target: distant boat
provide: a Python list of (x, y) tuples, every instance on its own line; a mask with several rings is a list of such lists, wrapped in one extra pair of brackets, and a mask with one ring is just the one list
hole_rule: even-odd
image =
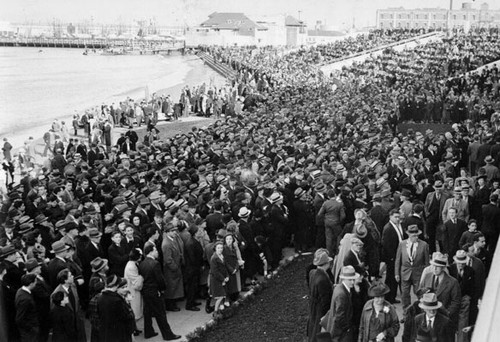
[(38, 53), (43, 53), (43, 50), (39, 50)]

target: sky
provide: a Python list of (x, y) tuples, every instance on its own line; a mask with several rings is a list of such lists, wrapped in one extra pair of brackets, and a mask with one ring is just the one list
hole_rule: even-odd
[[(0, 21), (13, 22), (20, 22), (49, 23), (55, 20), (66, 22), (75, 22), (90, 21), (109, 24), (121, 22), (130, 24), (133, 20), (148, 19), (154, 19), (158, 24), (167, 26), (196, 25), (207, 19), (208, 15), (213, 12), (243, 12), (251, 18), (260, 18), (267, 15), (272, 16), (283, 14), (298, 16), (310, 26), (314, 26), (317, 20), (321, 20), (325, 24), (338, 27), (351, 26), (354, 19), (356, 27), (373, 26), (376, 22), (376, 10), (391, 7), (418, 8), (449, 8), (449, 0), (0, 0)], [(491, 9), (500, 9), (500, 0), (476, 0), (472, 6), (478, 8), (481, 3), (488, 2)], [(454, 9), (458, 9), (465, 0), (454, 0)]]

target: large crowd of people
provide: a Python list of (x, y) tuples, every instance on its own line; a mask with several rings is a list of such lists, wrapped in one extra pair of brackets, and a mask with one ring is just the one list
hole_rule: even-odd
[[(496, 67), (471, 76), (462, 74), (497, 58), (498, 31), (475, 30), (468, 33), (458, 32), (451, 39), (419, 46), (404, 52), (390, 51), (341, 71), (339, 84), (321, 74), (307, 54), (285, 53), (280, 49), (202, 48), (239, 72), (231, 87), (211, 91), (224, 97), (231, 109), (209, 126), (169, 138), (157, 136), (139, 142), (133, 127), (115, 142), (80, 140), (72, 153), (55, 145), (49, 162), (36, 177), (25, 171), (19, 184), (11, 184), (1, 206), (0, 305), (1, 340), (46, 341), (51, 330), (53, 340), (127, 341), (142, 332), (135, 322), (144, 317), (144, 338), (157, 336), (151, 321), (154, 316), (164, 340), (180, 338), (168, 324), (166, 311), (180, 311), (180, 299), (185, 299), (185, 310), (199, 311), (202, 299), (207, 313), (224, 309), (260, 276), (279, 265), (284, 247), (291, 246), (300, 251), (317, 250), (308, 274), (310, 313), (307, 331), (310, 342), (322, 337), (336, 341), (394, 341), (404, 320), (403, 341), (416, 341), (467, 341), (475, 319), (499, 234), (500, 152), (498, 73)], [(396, 130), (399, 120), (455, 122), (450, 132), (442, 133)], [(349, 55), (366, 43), (354, 41), (339, 46), (330, 56)], [(206, 110), (197, 92), (185, 90), (185, 105)], [(475, 104), (461, 113), (460, 96)], [(405, 317), (398, 317), (394, 307), (402, 302)], [(91, 336), (85, 336), (84, 319), (90, 319)], [(378, 33), (370, 38), (385, 44)], [(154, 97), (145, 107), (156, 105)], [(412, 303), (411, 291), (419, 298)], [(420, 106), (422, 94), (427, 102)]]

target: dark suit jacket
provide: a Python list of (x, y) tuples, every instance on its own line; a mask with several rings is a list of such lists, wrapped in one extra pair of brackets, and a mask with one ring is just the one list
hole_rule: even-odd
[[(482, 217), (483, 219), (482, 224), (481, 231), (485, 233), (489, 233), (498, 236), (500, 229), (500, 224), (499, 226), (500, 218), (500, 208), (490, 203), (482, 206)], [(496, 246), (491, 246), (494, 247)]]
[(123, 297), (118, 293), (104, 290), (99, 298), (97, 303), (100, 322), (99, 334), (103, 341), (131, 341), (131, 335), (135, 328), (135, 321), (133, 313)]
[(335, 286), (332, 297), (330, 308), (330, 310), (327, 315), (327, 325), (326, 330), (330, 333), (333, 338), (338, 338), (348, 333), (348, 332), (352, 327), (352, 320), (353, 312), (351, 296), (349, 292), (341, 282)]
[(420, 278), (424, 268), (429, 265), (429, 247), (427, 243), (419, 239), (414, 258), (413, 263), (410, 262), (410, 257), (407, 248), (407, 243), (410, 241), (408, 240), (404, 240), (399, 244), (396, 256), (395, 267), (395, 275), (400, 275), (402, 280), (406, 281), (410, 280), (413, 273), (416, 280)]
[(36, 333), (38, 333), (39, 325), (38, 314), (33, 296), (24, 290), (25, 289), (20, 288), (16, 294), (15, 300), (16, 310), (15, 314), (16, 318), (16, 323), (21, 334), (22, 337), (24, 333), (30, 333), (34, 332), (36, 337)]
[(467, 229), (467, 225), (466, 222), (458, 218), (455, 225), (451, 220), (445, 221), (443, 229), (443, 236), (442, 240), (445, 254), (447, 253), (451, 259), (455, 254), (455, 253), (459, 248), (459, 242), (462, 235)]
[[(398, 235), (393, 226), (390, 222), (386, 224), (383, 230), (381, 244), (382, 242), (382, 256), (381, 260), (387, 263), (394, 263), (396, 257), (397, 249), (399, 245), (399, 240)], [(404, 239), (406, 238), (406, 234), (403, 232), (402, 238)]]
[(460, 277), (458, 271), (456, 264), (453, 264), (448, 268), (450, 276), (454, 277), (459, 283), (462, 297), (466, 295), (470, 296), (472, 298), (477, 298), (477, 295), (475, 295), (475, 290), (474, 285), (475, 287), (474, 271), (471, 267), (466, 265), (463, 271), (463, 277)]
[(52, 289), (55, 289), (59, 284), (57, 280), (57, 276), (60, 271), (66, 268), (68, 268), (68, 264), (64, 261), (58, 258), (54, 258), (49, 262), (47, 270), (48, 272), (49, 278), (49, 282), (50, 284)]
[(63, 307), (59, 306), (55, 306), (52, 310), (51, 315), (51, 319), (53, 323), (53, 329), (52, 342), (63, 342), (72, 341), (76, 340), (77, 336), (74, 321), (75, 320), (74, 313), (71, 309), (66, 306)]
[[(450, 321), (447, 317), (440, 313), (438, 313), (435, 317), (432, 329), (430, 331), (433, 341), (440, 342), (454, 342), (455, 338), (455, 334)], [(415, 335), (419, 329), (420, 330), (428, 331), (425, 313), (421, 313), (415, 317), (414, 322), (415, 328), (411, 330)], [(413, 336), (412, 342), (415, 340), (416, 336)]]
[(365, 275), (366, 271), (366, 268), (364, 264), (364, 258), (362, 258), (359, 254), (358, 256), (360, 260), (357, 259), (356, 256), (352, 250), (350, 250), (346, 255), (343, 262), (343, 266), (347, 266), (349, 265), (354, 267), (357, 273), (364, 275)]
[[(436, 294), (438, 299), (443, 305), (443, 306), (448, 312), (450, 318), (453, 322), (457, 322), (458, 318), (458, 313), (460, 308), (461, 296), (460, 285), (456, 279), (443, 272), (443, 278), (438, 287)], [(421, 288), (433, 288), (433, 273), (429, 273), (425, 275), (425, 277)]]
[(123, 277), (125, 267), (128, 261), (128, 255), (126, 247), (123, 244), (123, 239), (122, 244), (118, 246), (114, 243), (110, 245), (108, 249), (109, 267), (109, 274), (115, 274), (121, 277)]
[(166, 285), (162, 270), (161, 269), (160, 264), (157, 260), (147, 257), (139, 264), (139, 273), (144, 279), (142, 291), (143, 295), (150, 295), (157, 296), (159, 292), (166, 290)]
[(373, 220), (378, 229), (380, 233), (382, 233), (385, 226), (389, 221), (389, 217), (388, 213), (382, 206), (378, 205), (376, 205), (371, 209), (370, 214), (371, 219)]
[(218, 212), (213, 212), (215, 213), (209, 214), (206, 217), (206, 230), (211, 239), (214, 239), (216, 234), (217, 230), (222, 229), (224, 226), (222, 213)]

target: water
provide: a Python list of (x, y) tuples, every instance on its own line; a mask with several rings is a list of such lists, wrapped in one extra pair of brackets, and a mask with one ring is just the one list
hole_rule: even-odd
[[(39, 52), (40, 48), (0, 47), (0, 133), (9, 135), (31, 128), (49, 125), (54, 118), (70, 118), (76, 111), (80, 112), (92, 106), (119, 102), (127, 97), (136, 98), (144, 97), (146, 85), (151, 93), (160, 90), (176, 88), (177, 92), (183, 84), (196, 85), (200, 82), (220, 77), (206, 68), (196, 56), (181, 56), (177, 55), (165, 57), (157, 55), (137, 56), (104, 56), (91, 54), (84, 56), (81, 49), (68, 49), (46, 48)], [(171, 94), (174, 100), (178, 100), (179, 94)]]

